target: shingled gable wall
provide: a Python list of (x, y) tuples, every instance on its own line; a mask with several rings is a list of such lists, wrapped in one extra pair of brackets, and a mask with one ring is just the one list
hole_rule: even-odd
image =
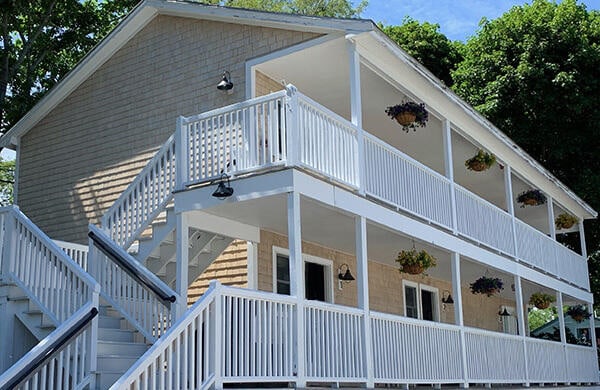
[[(88, 221), (97, 224), (104, 211), (112, 204), (154, 153), (175, 130), (178, 115), (191, 115), (244, 100), (245, 84), (245, 60), (319, 36), (309, 33), (159, 15), (144, 28), (21, 139), (18, 193), (18, 205), (39, 226), (54, 239), (85, 243)], [(233, 95), (224, 94), (215, 88), (223, 70), (230, 70), (235, 86)]]

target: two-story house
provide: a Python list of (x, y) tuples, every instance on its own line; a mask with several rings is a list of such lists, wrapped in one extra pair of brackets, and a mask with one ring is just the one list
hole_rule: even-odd
[[(599, 382), (595, 337), (590, 337), (591, 346), (567, 343), (563, 310), (557, 310), (557, 341), (530, 337), (531, 295), (542, 292), (555, 298), (555, 307), (572, 306), (588, 311), (592, 304), (582, 221), (597, 216), (595, 211), (383, 34), (372, 21), (297, 16), (211, 6), (181, 1), (145, 0), (0, 140), (0, 146), (17, 150), (16, 206), (2, 210), (2, 252), (0, 309), (5, 320), (0, 327), (0, 387), (176, 389), (224, 388), (240, 383), (249, 387), (330, 385), (363, 386), (424, 384), (565, 383)], [(425, 126), (407, 132), (386, 114), (386, 108), (407, 101), (423, 103), (430, 117)], [(432, 255), (437, 265), (415, 275), (399, 271), (398, 252), (414, 250)], [(573, 250), (557, 241), (556, 217), (566, 214), (579, 222), (558, 232), (579, 236), (581, 246)], [(464, 164), (481, 149), (495, 155), (497, 162), (484, 172), (473, 171)], [(473, 282), (499, 280), (504, 289), (473, 292)], [(528, 206), (519, 195), (536, 189), (537, 201)]]

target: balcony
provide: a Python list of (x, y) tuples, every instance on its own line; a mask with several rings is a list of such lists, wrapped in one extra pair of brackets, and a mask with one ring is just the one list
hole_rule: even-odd
[(375, 201), (462, 237), (467, 240), (589, 291), (589, 283), (586, 259), (524, 222), (360, 128), (290, 86), (285, 90), (191, 117), (181, 117), (175, 138), (177, 165), (185, 169), (177, 169), (176, 189), (182, 190), (188, 187), (216, 180), (224, 173), (236, 177), (289, 167), (299, 168)]

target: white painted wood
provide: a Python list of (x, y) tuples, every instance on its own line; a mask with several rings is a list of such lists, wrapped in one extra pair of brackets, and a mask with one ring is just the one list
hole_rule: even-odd
[(444, 163), (445, 177), (450, 181), (450, 195), (451, 199), (450, 201), (452, 209), (452, 229), (456, 234), (457, 228), (457, 218), (456, 201), (453, 160), (452, 143), (452, 131), (450, 121), (446, 119), (442, 119), (443, 135)]
[(365, 364), (366, 370), (365, 374), (366, 378), (366, 384), (368, 388), (374, 388), (374, 382), (373, 359), (374, 350), (372, 334), (370, 314), (369, 293), (368, 253), (367, 229), (366, 218), (358, 215), (355, 219), (355, 232), (356, 258), (357, 266), (356, 270), (357, 276), (358, 307), (363, 310), (363, 336), (362, 334), (364, 355), (363, 360)]
[(553, 199), (549, 196), (547, 196), (547, 207), (549, 236), (554, 240), (556, 240), (556, 232), (554, 210), (554, 204)]
[(247, 270), (248, 278), (247, 285), (248, 283), (248, 288), (254, 290), (258, 289), (258, 244), (251, 241), (247, 241)]
[[(558, 314), (559, 324), (560, 335), (560, 339), (563, 344), (566, 344), (566, 334), (564, 316), (563, 310), (557, 310)], [(557, 308), (563, 308), (563, 301), (562, 294), (559, 290), (556, 293), (556, 299), (557, 305), (556, 303)]]
[[(256, 242), (260, 242), (260, 231), (259, 227), (250, 225), (234, 220), (233, 220), (197, 210), (186, 214), (188, 221), (190, 227), (209, 232), (219, 235), (249, 241)], [(235, 191), (235, 183), (232, 183), (232, 185)], [(209, 190), (214, 191), (214, 187)]]
[(175, 290), (181, 300), (175, 304), (176, 309), (173, 320), (177, 320), (183, 315), (187, 308), (187, 301), (189, 281), (188, 279), (189, 257), (189, 224), (186, 214), (182, 213), (175, 214), (177, 219), (175, 235), (176, 233), (176, 275)]
[[(346, 35), (346, 43), (349, 60), (349, 70), (350, 78), (349, 82), (350, 88), (350, 103), (351, 121), (357, 128), (362, 128), (362, 102), (361, 89), (360, 58), (352, 35)], [(359, 152), (356, 157), (358, 158), (358, 184), (359, 193), (365, 194), (365, 178), (364, 149), (364, 139), (362, 131), (357, 131), (357, 145)]]
[(514, 202), (513, 198), (512, 179), (512, 169), (509, 165), (505, 164), (504, 167), (504, 177), (505, 197), (506, 207), (507, 211), (511, 218), (511, 225), (513, 244), (514, 249), (513, 254), (518, 262), (519, 250), (516, 230), (515, 219)]
[(578, 228), (580, 237), (581, 255), (583, 258), (587, 260), (587, 251), (586, 242), (585, 238), (584, 225), (583, 221), (580, 220), (578, 224)]
[(53, 241), (72, 259), (82, 268), (86, 271), (88, 270), (88, 246), (57, 240)]
[(454, 316), (456, 325), (460, 327), (459, 336), (460, 347), (459, 352), (461, 375), (462, 380), (460, 385), (464, 388), (469, 388), (466, 345), (466, 338), (464, 330), (464, 322), (462, 300), (460, 254), (452, 251), (451, 256), (452, 293), (454, 297)]
[(525, 311), (523, 295), (522, 288), (521, 277), (515, 274), (514, 279), (515, 290), (516, 310), (517, 322), (518, 330), (518, 334), (522, 337), (524, 358), (525, 374), (524, 380), (523, 384), (528, 387), (529, 385), (529, 367), (528, 351), (527, 346), (526, 339), (529, 335), (529, 326), (527, 323), (527, 316)]
[(296, 371), (297, 375), (296, 386), (301, 387), (306, 386), (306, 374), (305, 335), (302, 324), (304, 324), (304, 309), (303, 302), (305, 295), (305, 280), (302, 256), (301, 221), (300, 198), (300, 194), (297, 192), (290, 192), (287, 199), (288, 215), (288, 245), (290, 253), (290, 284), (291, 294), (297, 298), (297, 318), (296, 339), (298, 344), (297, 351)]

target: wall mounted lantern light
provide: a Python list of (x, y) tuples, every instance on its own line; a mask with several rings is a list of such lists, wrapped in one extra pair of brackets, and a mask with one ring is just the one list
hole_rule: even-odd
[(212, 194), (212, 196), (223, 200), (229, 197), (234, 193), (234, 189), (230, 186), (229, 177), (226, 173), (222, 173), (219, 183), (216, 190)]
[(454, 304), (454, 301), (449, 291), (445, 290), (443, 293), (441, 301), (445, 304)]
[(344, 282), (348, 283), (355, 280), (354, 276), (351, 273), (348, 264), (344, 263), (338, 269), (339, 289), (341, 290), (343, 285), (342, 282)]
[(222, 91), (226, 91), (229, 94), (233, 93), (233, 86), (234, 86), (231, 80), (231, 76), (229, 71), (224, 71), (222, 75), (222, 79), (217, 85), (217, 89)]

